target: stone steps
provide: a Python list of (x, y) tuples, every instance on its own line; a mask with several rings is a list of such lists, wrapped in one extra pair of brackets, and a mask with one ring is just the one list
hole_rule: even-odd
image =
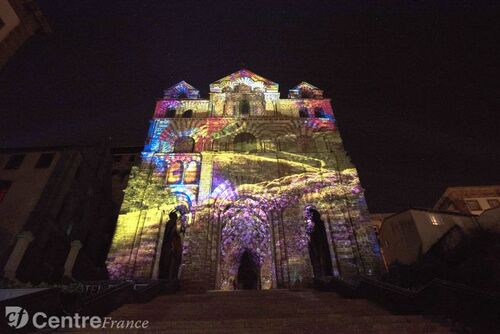
[(168, 295), (160, 296), (146, 304), (127, 304), (110, 314), (113, 320), (148, 320), (151, 325), (148, 329), (135, 330), (131, 329), (113, 329), (76, 331), (78, 330), (65, 330), (72, 333), (108, 333), (112, 332), (135, 333), (232, 333), (358, 333), (452, 333), (446, 325), (418, 315), (394, 315), (377, 305), (366, 300), (356, 299), (345, 299), (334, 293), (309, 290), (294, 291), (286, 290), (269, 290), (265, 291), (236, 291), (230, 292), (210, 291), (206, 293)]

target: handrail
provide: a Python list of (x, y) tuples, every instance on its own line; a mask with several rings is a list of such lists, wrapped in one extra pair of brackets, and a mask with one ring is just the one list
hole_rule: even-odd
[(418, 313), (436, 315), (444, 315), (458, 320), (469, 319), (475, 321), (479, 319), (489, 321), (496, 319), (500, 316), (500, 294), (484, 291), (458, 283), (439, 279), (435, 279), (417, 290), (406, 289), (392, 284), (367, 277), (361, 276), (355, 281), (349, 282), (339, 277), (325, 277), (315, 280), (315, 288), (324, 291), (334, 291), (348, 298), (366, 298), (377, 302), (397, 313), (405, 314)]
[(115, 309), (127, 303), (132, 302), (134, 284), (130, 282), (123, 282), (115, 286), (107, 288), (95, 295), (85, 296), (80, 299), (77, 305), (73, 305), (72, 309), (67, 310), (71, 312), (79, 312), (80, 314), (97, 315), (106, 315)]

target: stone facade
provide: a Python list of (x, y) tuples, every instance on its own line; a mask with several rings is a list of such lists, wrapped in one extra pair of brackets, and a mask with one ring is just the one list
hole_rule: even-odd
[[(244, 69), (211, 83), (209, 100), (200, 99), (198, 90), (183, 81), (165, 91), (165, 97), (158, 101), (143, 152), (141, 166), (132, 171), (108, 260), (108, 270), (112, 278), (150, 279), (172, 277), (172, 268), (165, 268), (165, 262), (174, 267), (174, 276), (179, 276), (184, 289), (235, 289), (244, 287), (249, 281), (241, 278), (252, 276), (257, 283), (252, 286), (264, 289), (308, 285), (314, 276), (327, 275), (353, 276), (360, 273), (374, 275), (380, 271), (380, 254), (356, 170), (345, 153), (330, 103), (321, 90), (304, 82), (290, 90), (289, 99), (280, 99), (279, 85)], [(243, 266), (244, 258), (252, 264)]]

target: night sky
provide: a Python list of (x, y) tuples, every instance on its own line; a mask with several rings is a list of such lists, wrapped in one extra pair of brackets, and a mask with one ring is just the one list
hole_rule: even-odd
[(391, 212), (412, 206), (431, 207), (447, 186), (500, 184), (499, 59), (499, 14), (498, 1), (271, 1), (77, 1), (47, 0), (38, 2), (55, 32), (30, 39), (0, 71), (0, 146), (7, 147), (90, 144), (112, 136), (113, 145), (143, 145), (156, 100), (164, 89), (183, 79), (200, 89), (203, 97), (208, 97), (208, 84), (243, 67), (280, 84), (281, 97), (286, 97), (287, 91), (301, 81), (307, 81), (325, 90), (325, 95), (331, 98), (345, 146), (357, 168), (372, 212)]

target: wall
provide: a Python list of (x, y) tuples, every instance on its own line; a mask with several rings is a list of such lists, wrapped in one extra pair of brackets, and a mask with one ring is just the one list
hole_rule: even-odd
[[(422, 254), (425, 254), (429, 249), (433, 245), (455, 225), (459, 226), (463, 231), (467, 232), (478, 227), (473, 217), (451, 214), (429, 212), (425, 211), (411, 210), (412, 215), (419, 233), (422, 245)], [(434, 225), (431, 219), (432, 216), (437, 217), (435, 218)]]
[(0, 30), (0, 42), (4, 40), (8, 35), (20, 22), (20, 20), (11, 4), (9, 0), (0, 0), (0, 19), (3, 21), (4, 25)]
[(38, 152), (16, 152), (20, 154), (26, 154), (25, 158), (19, 169), (5, 169), (5, 165), (12, 153), (5, 153), (0, 155), (0, 179), (12, 181), (12, 184), (5, 198), (0, 204), (0, 215), (2, 240), (0, 248), (3, 252), (9, 244), (15, 241), (14, 237), (22, 230), (30, 214), (38, 202), (41, 194), (45, 187), (61, 155), (57, 151), (49, 168), (44, 168), (36, 169), (35, 165), (42, 153), (49, 153), (54, 151), (40, 151)]
[(387, 265), (397, 261), (404, 264), (409, 264), (415, 262), (418, 258), (420, 254), (422, 245), (414, 219), (410, 210), (396, 214), (385, 219), (382, 225), (379, 235), (384, 259)]
[(384, 220), (379, 236), (385, 262), (388, 265), (396, 261), (405, 264), (411, 264), (419, 260), (420, 256), (424, 254), (454, 226), (460, 227), (462, 231), (467, 233), (478, 227), (474, 217), (464, 215), (429, 211), (425, 210), (411, 209), (389, 217)]
[(4, 22), (5, 25), (0, 29), (0, 67), (2, 67), (8, 60), (26, 41), (26, 40), (39, 31), (42, 30), (46, 32), (50, 32), (50, 28), (39, 8), (34, 0), (29, 1), (15, 0), (0, 0), (0, 17)]

